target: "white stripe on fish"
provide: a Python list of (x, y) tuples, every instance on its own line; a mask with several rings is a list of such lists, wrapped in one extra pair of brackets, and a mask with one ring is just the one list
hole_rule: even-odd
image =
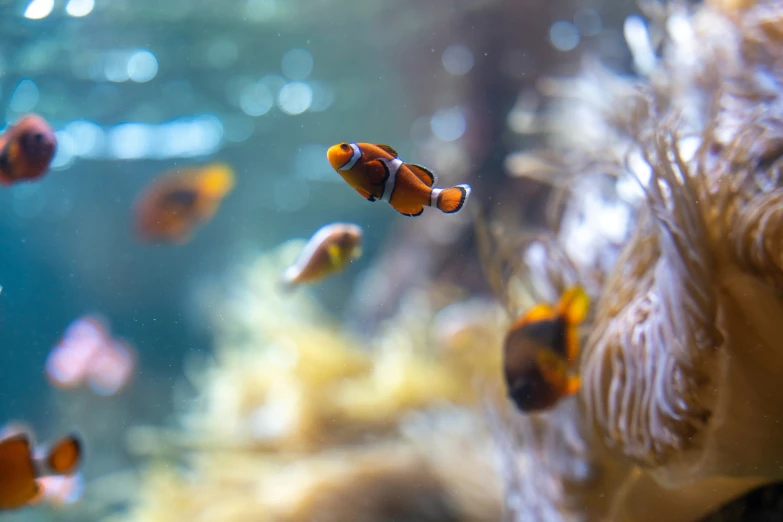
[(396, 184), (396, 179), (399, 169), (403, 163), (398, 157), (391, 160), (381, 159), (380, 161), (384, 162), (388, 169), (389, 175), (385, 183), (381, 200), (390, 203), (391, 198)]

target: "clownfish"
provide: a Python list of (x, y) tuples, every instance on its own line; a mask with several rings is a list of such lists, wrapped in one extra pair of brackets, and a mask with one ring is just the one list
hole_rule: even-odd
[(327, 157), (332, 167), (353, 188), (364, 198), (372, 202), (379, 200), (385, 201), (403, 215), (412, 217), (422, 215), (425, 206), (435, 207), (445, 213), (456, 213), (461, 209), (470, 195), (471, 189), (469, 185), (463, 184), (448, 188), (435, 188), (436, 175), (426, 167), (401, 161), (396, 151), (388, 145), (376, 145), (365, 143), (349, 143), (345, 142), (328, 148)]
[(165, 173), (151, 184), (141, 195), (136, 202), (136, 228), (138, 236), (144, 241), (183, 244), (189, 241), (195, 228), (213, 217), (224, 197), (234, 188), (234, 176), (232, 170), (225, 164), (212, 164), (201, 167), (178, 169)]
[(25, 432), (17, 432), (0, 439), (0, 510), (18, 509), (36, 502), (42, 496), (45, 485), (41, 480), (46, 477), (69, 475), (75, 474), (82, 458), (82, 446), (80, 441), (74, 434), (64, 437), (47, 450), (33, 452), (31, 437)]
[(290, 288), (298, 284), (317, 282), (344, 270), (348, 264), (361, 256), (362, 230), (358, 225), (347, 223), (333, 223), (321, 227), (309, 240), (293, 265), (287, 268), (283, 274), (281, 281), (283, 288)]
[(581, 287), (576, 286), (565, 291), (554, 308), (548, 304), (538, 304), (521, 316), (512, 326), (505, 339), (503, 367), (509, 396), (521, 412), (537, 411), (550, 408), (560, 399), (578, 392), (580, 377), (572, 372), (579, 353), (579, 343), (577, 327), (586, 317), (590, 299)]
[(36, 115), (28, 115), (23, 117), (5, 131), (0, 137), (0, 184), (7, 186), (20, 181), (33, 180), (39, 178), (47, 171), (56, 151), (57, 142), (54, 132), (46, 120)]

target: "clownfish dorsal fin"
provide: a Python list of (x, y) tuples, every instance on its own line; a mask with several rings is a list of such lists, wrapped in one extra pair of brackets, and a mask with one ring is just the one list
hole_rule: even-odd
[(544, 320), (550, 320), (555, 318), (556, 314), (555, 310), (548, 303), (542, 303), (533, 306), (514, 322), (511, 329), (516, 329), (526, 325), (532, 323)]
[(394, 158), (398, 158), (398, 154), (395, 149), (388, 145), (382, 144), (376, 144), (375, 146), (379, 148), (385, 152), (389, 154)]
[(437, 177), (435, 173), (429, 169), (423, 166), (415, 164), (406, 163), (409, 169), (424, 183), (429, 187), (433, 187), (437, 181)]
[(571, 325), (577, 325), (583, 321), (587, 315), (589, 307), (589, 297), (581, 286), (576, 285), (570, 288), (565, 291), (557, 305), (556, 310), (558, 315), (564, 316)]

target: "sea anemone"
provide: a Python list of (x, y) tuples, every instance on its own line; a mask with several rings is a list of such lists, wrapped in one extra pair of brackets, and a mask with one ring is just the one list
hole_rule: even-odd
[[(525, 506), (546, 506), (554, 520), (695, 520), (756, 485), (783, 479), (783, 408), (777, 380), (783, 369), (779, 339), (783, 336), (781, 196), (780, 175), (783, 138), (783, 54), (781, 50), (783, 10), (773, 2), (711, 2), (692, 9), (676, 2), (667, 4), (647, 3), (651, 18), (667, 36), (659, 56), (634, 57), (640, 77), (634, 82), (620, 79), (587, 61), (588, 74), (569, 84), (582, 90), (549, 116), (554, 119), (568, 117), (562, 110), (576, 108), (586, 123), (599, 121), (603, 134), (577, 140), (554, 129), (550, 142), (573, 148), (569, 154), (547, 154), (537, 163), (518, 155), (507, 163), (512, 174), (552, 180), (555, 189), (552, 236), (560, 252), (565, 252), (581, 278), (600, 267), (589, 289), (595, 302), (581, 358), (582, 388), (576, 398), (563, 401), (552, 412), (509, 424), (508, 430), (522, 437), (515, 460), (538, 462), (536, 470), (550, 479), (536, 482), (519, 473), (517, 483), (508, 483), (510, 501)], [(586, 227), (601, 231), (573, 209), (587, 208), (587, 199), (613, 201), (627, 206), (628, 236), (588, 255), (573, 249), (575, 231)], [(598, 484), (607, 497), (603, 505), (596, 504), (586, 482), (573, 489), (574, 475), (563, 462), (582, 463), (590, 470), (612, 470)], [(573, 187), (611, 177), (614, 196), (597, 195)], [(647, 26), (637, 18), (625, 32), (639, 31), (648, 39)], [(569, 446), (556, 441), (581, 441)]]

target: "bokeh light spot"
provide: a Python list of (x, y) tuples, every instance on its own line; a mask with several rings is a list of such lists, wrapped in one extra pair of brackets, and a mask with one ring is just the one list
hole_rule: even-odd
[(114, 127), (109, 133), (109, 146), (112, 154), (115, 158), (122, 159), (136, 159), (146, 157), (150, 152), (152, 132), (148, 125), (136, 123), (126, 123)]
[(318, 81), (309, 82), (312, 89), (313, 96), (311, 105), (309, 110), (315, 112), (319, 112), (327, 110), (334, 103), (335, 97), (334, 89), (329, 85), (324, 82)]
[(40, 96), (39, 90), (36, 84), (31, 79), (24, 79), (18, 83), (11, 96), (9, 107), (12, 111), (21, 112), (26, 112), (32, 110), (38, 103)]
[(457, 107), (439, 109), (432, 117), (430, 121), (430, 126), (433, 134), (442, 141), (454, 141), (460, 138), (464, 134), (467, 125), (465, 116), (461, 108)]
[(127, 75), (133, 82), (144, 83), (150, 81), (155, 77), (158, 71), (158, 63), (156, 58), (153, 53), (147, 50), (140, 50), (133, 53), (130, 57), (127, 63)]
[(103, 131), (100, 126), (92, 122), (83, 120), (77, 120), (68, 124), (65, 129), (69, 136), (73, 139), (74, 145), (74, 154), (84, 157), (99, 157), (103, 148), (105, 139)]
[(57, 146), (55, 155), (51, 163), (52, 170), (64, 170), (71, 166), (75, 160), (75, 154), (76, 144), (72, 136), (66, 131), (57, 131), (55, 134), (57, 141)]
[(28, 5), (24, 13), (25, 18), (36, 20), (45, 18), (51, 13), (54, 7), (54, 0), (32, 0)]
[(552, 45), (557, 49), (561, 51), (570, 51), (578, 46), (580, 39), (579, 32), (576, 25), (568, 21), (562, 20), (554, 23), (550, 28), (549, 34)]
[(284, 54), (281, 61), (281, 68), (284, 75), (292, 80), (303, 80), (309, 76), (313, 68), (313, 58), (310, 52), (304, 49), (291, 49)]
[(94, 0), (69, 0), (69, 1), (65, 8), (66, 12), (69, 16), (76, 17), (82, 17), (86, 16), (92, 12), (95, 4)]
[(313, 98), (313, 92), (311, 88), (307, 83), (301, 82), (291, 82), (283, 87), (280, 91), (278, 98), (278, 104), (281, 110), (287, 114), (292, 115), (297, 115), (306, 111), (311, 105)]
[(463, 45), (456, 44), (450, 46), (445, 49), (442, 55), (442, 63), (447, 72), (453, 75), (458, 76), (466, 74), (471, 70), (474, 64), (474, 56), (470, 49)]
[(259, 82), (248, 85), (243, 88), (240, 94), (239, 105), (243, 112), (250, 116), (260, 116), (266, 114), (272, 107), (274, 103), (274, 98), (270, 89), (264, 84)]

